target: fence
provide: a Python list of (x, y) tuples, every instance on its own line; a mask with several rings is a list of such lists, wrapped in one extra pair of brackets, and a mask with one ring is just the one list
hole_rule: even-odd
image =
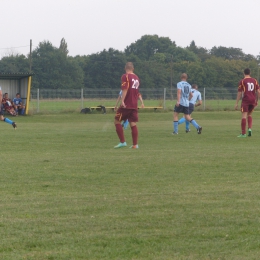
[[(101, 105), (107, 107), (113, 107), (120, 91), (112, 89), (60, 89), (56, 90), (48, 89), (32, 89), (31, 94), (29, 113), (33, 114), (38, 113), (44, 113), (75, 112), (79, 112), (82, 108), (91, 107), (95, 107)], [(214, 88), (206, 89), (205, 88), (200, 90), (202, 95), (203, 105), (196, 110), (208, 111), (213, 110), (219, 111), (228, 110), (233, 110), (237, 93), (237, 88), (231, 90)], [(162, 89), (142, 89), (141, 91), (145, 106), (154, 107), (162, 106), (164, 110), (172, 110), (176, 101), (176, 88), (166, 88)]]

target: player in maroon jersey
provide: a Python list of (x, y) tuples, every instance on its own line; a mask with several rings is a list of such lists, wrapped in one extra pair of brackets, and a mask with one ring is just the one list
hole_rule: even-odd
[[(129, 120), (131, 129), (133, 145), (129, 148), (135, 148), (133, 149), (139, 148), (137, 143), (138, 139), (138, 131), (137, 127), (136, 122), (138, 122), (138, 100), (140, 96), (139, 89), (140, 81), (138, 77), (134, 72), (134, 67), (132, 62), (127, 62), (125, 66), (125, 71), (126, 73), (122, 75), (121, 80), (121, 86), (122, 94), (121, 105), (116, 112), (115, 121), (114, 121), (118, 138), (119, 136), (120, 143), (113, 148), (119, 148), (127, 146), (124, 135), (123, 129), (121, 123), (122, 119), (124, 121)], [(144, 107), (142, 100), (141, 98), (141, 106)]]
[(252, 136), (252, 114), (255, 106), (257, 106), (258, 99), (260, 96), (260, 89), (258, 83), (256, 79), (251, 77), (250, 74), (250, 70), (251, 69), (247, 68), (244, 71), (244, 79), (240, 80), (238, 88), (237, 98), (236, 100), (235, 109), (236, 111), (238, 107), (238, 103), (242, 96), (241, 110), (242, 114), (241, 124), (241, 128), (242, 132), (238, 137), (246, 137), (246, 123), (248, 123), (248, 136)]

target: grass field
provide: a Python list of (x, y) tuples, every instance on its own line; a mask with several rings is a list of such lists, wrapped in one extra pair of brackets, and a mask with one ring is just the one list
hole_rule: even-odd
[[(30, 100), (29, 113), (34, 114), (40, 113), (41, 114), (54, 113), (58, 113), (79, 112), (82, 108), (89, 107), (95, 107), (99, 105), (102, 105), (106, 107), (111, 107), (115, 106), (115, 99), (102, 99), (104, 100), (96, 99), (90, 99), (83, 102), (79, 99), (52, 99), (48, 100), (39, 100), (39, 105), (37, 100)], [(213, 99), (211, 100), (206, 100), (202, 106), (196, 108), (196, 110), (203, 111), (234, 111), (235, 100), (221, 100)], [(163, 107), (164, 105), (163, 100), (145, 100), (145, 107)], [(176, 100), (166, 100), (165, 105), (165, 111), (172, 111), (174, 107)], [(255, 110), (259, 112), (259, 107), (256, 107)], [(112, 112), (109, 109), (108, 112)]]
[[(19, 128), (15, 130), (8, 124), (1, 122), (1, 151), (0, 192), (1, 196), (0, 211), (0, 259), (64, 260), (81, 259), (210, 259), (260, 259), (260, 188), (260, 165), (258, 155), (258, 145), (260, 141), (260, 112), (254, 112), (253, 136), (249, 138), (236, 138), (240, 131), (240, 112), (195, 112), (194, 117), (203, 127), (203, 132), (199, 136), (193, 127), (188, 135), (181, 124), (178, 136), (172, 136), (172, 112), (139, 113), (139, 150), (125, 148), (117, 149), (113, 148), (118, 142), (113, 123), (113, 114), (83, 114), (75, 113), (65, 114), (37, 115), (15, 118)], [(128, 145), (131, 145), (130, 128), (125, 133)]]

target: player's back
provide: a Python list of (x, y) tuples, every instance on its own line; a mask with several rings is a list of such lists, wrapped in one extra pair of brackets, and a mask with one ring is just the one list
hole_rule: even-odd
[(139, 90), (140, 82), (139, 78), (136, 74), (132, 73), (128, 73), (130, 74), (124, 74), (122, 77), (122, 83), (121, 87), (124, 91), (125, 88), (127, 91), (127, 93), (125, 97), (124, 102), (126, 106), (126, 108), (133, 109), (137, 109), (138, 105)]
[(192, 89), (191, 92), (193, 95), (193, 96), (189, 102), (193, 104), (194, 104), (198, 101), (196, 100), (201, 100), (201, 94), (198, 90), (194, 89)]
[(181, 91), (181, 95), (180, 104), (187, 107), (189, 106), (189, 98), (191, 90), (191, 86), (188, 82), (184, 81), (182, 81), (177, 84), (177, 89), (180, 89)]
[(253, 104), (255, 102), (256, 98), (256, 92), (259, 87), (256, 79), (249, 77), (241, 80), (239, 84), (238, 91), (243, 92), (243, 101), (249, 102)]

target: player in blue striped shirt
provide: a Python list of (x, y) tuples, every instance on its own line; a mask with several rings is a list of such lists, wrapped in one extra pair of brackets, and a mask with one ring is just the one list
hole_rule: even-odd
[(199, 126), (195, 120), (191, 118), (189, 111), (189, 101), (193, 96), (191, 89), (191, 85), (187, 82), (187, 78), (188, 78), (186, 73), (181, 74), (181, 80), (177, 85), (177, 102), (175, 106), (174, 111), (173, 120), (174, 118), (173, 125), (174, 131), (175, 132), (171, 133), (175, 135), (178, 134), (178, 117), (179, 113), (184, 113), (184, 115), (185, 119), (189, 121), (197, 130), (198, 134), (201, 134), (202, 128), (203, 127)]
[[(197, 84), (193, 84), (192, 87), (191, 91), (193, 95), (189, 102), (189, 115), (191, 115), (194, 110), (194, 108), (201, 105), (202, 103), (201, 93), (198, 91), (198, 87)], [(178, 124), (186, 123), (186, 133), (190, 132), (190, 127), (189, 129), (190, 123), (190, 122), (183, 117), (178, 122)]]

